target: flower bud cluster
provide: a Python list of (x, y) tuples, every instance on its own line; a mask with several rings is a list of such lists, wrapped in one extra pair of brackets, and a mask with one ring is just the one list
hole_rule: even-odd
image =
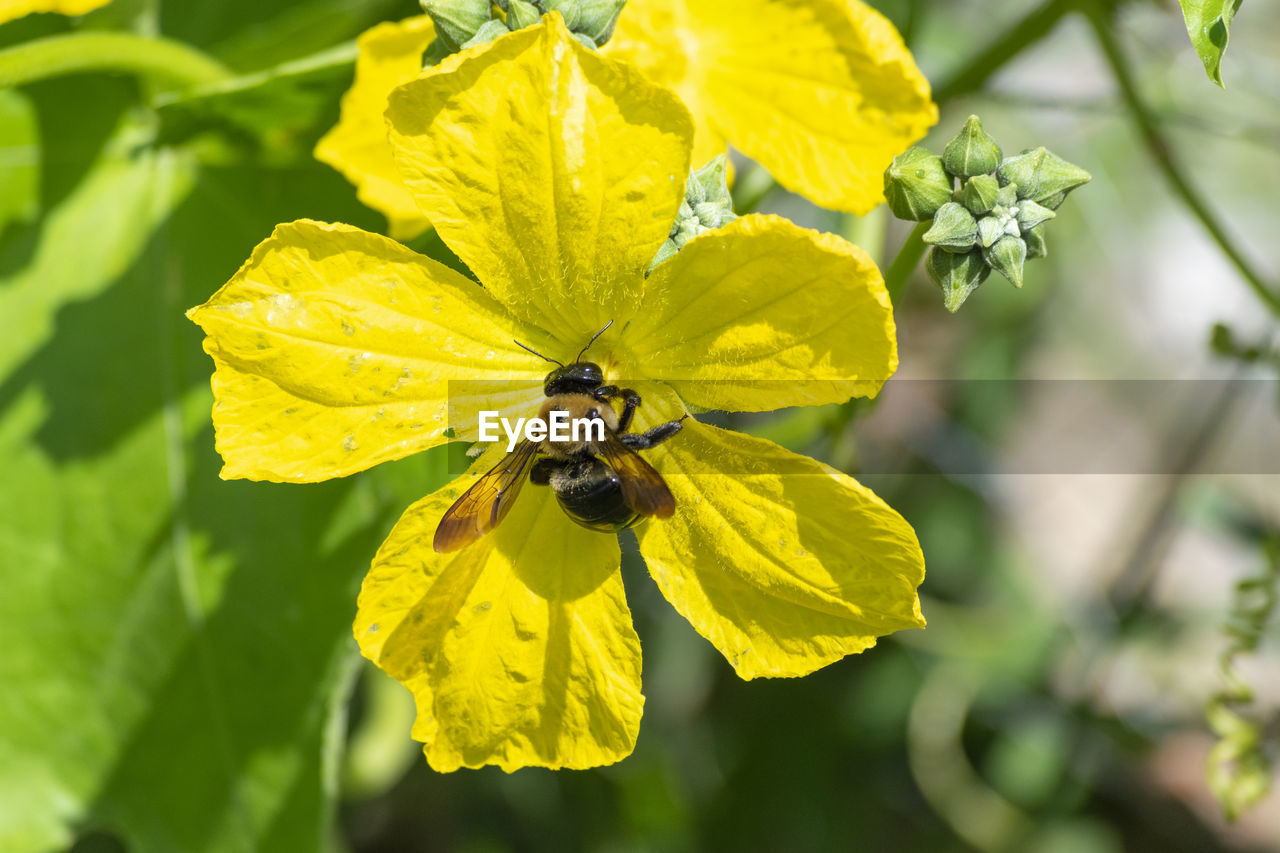
[(686, 183), (685, 197), (680, 206), (668, 238), (659, 249), (650, 266), (650, 270), (677, 253), (684, 245), (701, 233), (724, 225), (737, 218), (733, 211), (733, 200), (727, 185), (727, 158), (722, 154), (709, 161), (705, 166), (690, 173)]
[(618, 16), (627, 0), (492, 0), (420, 0), (420, 4), (435, 25), (437, 40), (427, 52), (427, 65), (433, 64), (451, 53), (496, 39), (500, 35), (536, 24), (545, 13), (558, 11), (576, 39), (593, 49), (603, 46), (611, 36)]
[(1070, 191), (1090, 181), (1090, 174), (1040, 146), (1005, 159), (999, 145), (983, 128), (978, 116), (970, 116), (960, 133), (945, 146), (941, 157), (916, 146), (894, 159), (884, 176), (885, 194), (892, 212), (900, 218), (932, 223), (921, 239), (932, 247), (926, 265), (932, 279), (942, 288), (946, 308), (953, 313), (987, 279), (994, 268), (1017, 287), (1022, 287), (1024, 261), (1046, 255), (1044, 227)]

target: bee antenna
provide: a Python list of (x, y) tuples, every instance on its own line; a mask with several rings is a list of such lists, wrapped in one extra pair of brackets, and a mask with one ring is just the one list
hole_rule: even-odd
[(582, 357), (594, 342), (613, 324), (612, 318), (605, 326), (598, 331), (583, 348), (575, 359), (575, 362), (580, 361)]
[(543, 359), (549, 362), (554, 363), (562, 367), (564, 366), (563, 363), (541, 354), (524, 344), (514, 339), (512, 341), (522, 348)]

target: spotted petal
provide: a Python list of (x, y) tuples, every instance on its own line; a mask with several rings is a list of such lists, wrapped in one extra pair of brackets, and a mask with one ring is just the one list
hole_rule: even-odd
[[(215, 361), (213, 414), (217, 447), (225, 462), (222, 477), (293, 481), (316, 481), (345, 475), (449, 441), (449, 390), (484, 382), (541, 379), (542, 365), (513, 343), (520, 327), (482, 288), (442, 264), (416, 254), (393, 241), (347, 226), (300, 221), (279, 226), (224, 288), (188, 315), (206, 331), (205, 349)], [(531, 329), (518, 334), (533, 346), (548, 344)]]
[[(904, 628), (924, 627), (916, 591), (925, 574), (922, 553), (910, 524), (869, 490), (837, 470), (763, 440), (687, 420), (682, 432), (648, 454), (676, 497), (677, 511), (670, 520), (647, 522), (638, 534), (640, 549), (652, 575), (669, 602), (722, 653), (742, 678), (800, 676), (875, 644), (876, 638)], [(670, 418), (678, 412), (678, 405), (651, 394), (646, 420)]]
[(801, 228), (780, 217), (751, 215), (697, 237), (650, 275), (642, 310), (621, 336), (629, 354), (626, 373), (666, 380), (687, 401), (703, 408), (752, 411), (844, 401), (855, 395), (874, 395), (897, 367), (896, 336), (891, 304), (878, 268), (861, 249), (834, 235)]
[(548, 355), (562, 358), (571, 355), (609, 319), (621, 322), (635, 310), (645, 271), (670, 229), (688, 174), (692, 122), (687, 110), (672, 93), (647, 81), (627, 65), (601, 57), (573, 39), (556, 12), (539, 24), (455, 55), (392, 94), (387, 114), (397, 161), (409, 187), (445, 242), (467, 263), (487, 289), (521, 319), (557, 334), (564, 345)]
[(637, 63), (645, 74), (678, 90), (698, 115), (701, 146), (722, 138), (764, 166), (782, 185), (825, 207), (864, 213), (883, 200), (881, 176), (893, 157), (922, 136), (938, 120), (928, 84), (896, 31), (882, 15), (857, 0), (634, 0), (620, 18), (616, 33), (604, 50)]
[(339, 122), (320, 139), (315, 148), (315, 157), (337, 169), (356, 186), (359, 200), (388, 217), (391, 235), (398, 239), (408, 239), (426, 230), (429, 224), (406, 188), (394, 164), (384, 116), (389, 94), (395, 87), (416, 77), (422, 70), (424, 52), (434, 39), (435, 33), (429, 16), (417, 16), (400, 21), (380, 24), (363, 33), (357, 40), (358, 53), (353, 85), (342, 98)]
[(378, 553), (362, 588), (354, 630), (363, 654), (414, 692), (418, 713), (412, 736), (423, 742), (430, 765), (438, 771), (494, 764), (508, 771), (521, 767), (582, 768), (614, 763), (633, 751), (642, 711), (640, 646), (625, 602), (617, 537), (588, 531), (569, 522), (546, 487), (525, 485), (511, 512), (494, 532), (457, 553), (442, 555), (432, 551), (432, 534), (444, 511), (499, 455), (491, 451), (453, 484), (409, 508)]

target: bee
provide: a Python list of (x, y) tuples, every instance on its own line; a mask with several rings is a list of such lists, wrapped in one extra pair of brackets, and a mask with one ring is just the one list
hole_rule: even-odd
[[(684, 417), (658, 425), (642, 433), (627, 432), (642, 398), (634, 390), (606, 384), (600, 365), (582, 359), (591, 344), (613, 324), (610, 320), (568, 366), (545, 356), (516, 341), (519, 346), (559, 366), (546, 375), (540, 417), (547, 420), (552, 411), (565, 411), (569, 418), (603, 422), (603, 439), (535, 442), (525, 439), (476, 482), (445, 512), (435, 531), (433, 543), (435, 552), (451, 552), (466, 547), (496, 527), (504, 519), (526, 479), (539, 486), (550, 486), (565, 514), (576, 523), (594, 531), (617, 532), (647, 517), (666, 519), (673, 515), (676, 503), (664, 479), (637, 451), (651, 448), (679, 433)], [(611, 402), (619, 398), (624, 405), (619, 415)]]

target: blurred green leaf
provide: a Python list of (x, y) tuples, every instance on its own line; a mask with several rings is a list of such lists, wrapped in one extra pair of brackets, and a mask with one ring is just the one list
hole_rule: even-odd
[(0, 185), (5, 189), (0, 195), (0, 236), (10, 223), (30, 222), (38, 212), (40, 161), (39, 133), (34, 110), (27, 98), (15, 90), (0, 90)]
[(1228, 44), (1230, 24), (1242, 0), (1179, 0), (1191, 42), (1201, 60), (1210, 79), (1220, 86), (1224, 86), (1220, 68), (1223, 56)]
[[(0, 642), (7, 650), (0, 663), (7, 698), (0, 705), (0, 850), (34, 851), (67, 845), (85, 835), (132, 850), (328, 850), (347, 696), (355, 664), (350, 625), (358, 583), (385, 530), (410, 500), (434, 489), (445, 477), (445, 456), (430, 453), (356, 478), (315, 487), (220, 481), (209, 422), (211, 364), (200, 350), (200, 333), (181, 314), (224, 282), (277, 221), (308, 215), (333, 219), (372, 218), (355, 207), (341, 179), (317, 164), (291, 171), (250, 166), (202, 168), (186, 150), (151, 147), (145, 122), (125, 122), (96, 147), (96, 157), (37, 224), (11, 229), (0, 240), (0, 533)], [(61, 110), (73, 112), (81, 97), (58, 87)]]

